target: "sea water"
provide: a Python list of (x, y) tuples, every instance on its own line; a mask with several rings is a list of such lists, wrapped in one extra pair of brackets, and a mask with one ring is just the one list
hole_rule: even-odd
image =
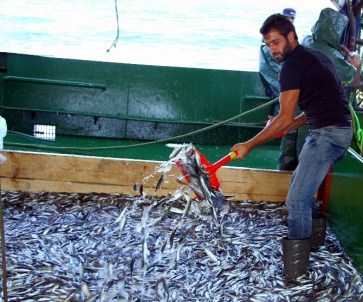
[(303, 1), (299, 0), (284, 1), (280, 0), (162, 0), (79, 0), (75, 1), (53, 0), (0, 0), (0, 51), (41, 55), (56, 57), (156, 65), (254, 71), (258, 70), (258, 50), (261, 40), (259, 29), (264, 20), (272, 13), (280, 12), (286, 7), (292, 7), (298, 12), (295, 24), (300, 40), (310, 32), (311, 28), (318, 18), (321, 8), (334, 7), (330, 0)]

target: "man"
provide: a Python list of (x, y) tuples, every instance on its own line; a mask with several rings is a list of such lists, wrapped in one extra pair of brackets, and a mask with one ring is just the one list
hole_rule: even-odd
[(296, 17), (296, 11), (292, 8), (286, 8), (284, 9), (282, 14), (288, 18), (293, 24)]
[[(331, 8), (324, 8), (320, 13), (319, 18), (312, 28), (311, 31), (312, 35), (305, 36), (301, 43), (304, 46), (320, 50), (330, 58), (334, 64), (341, 79), (346, 86), (347, 93), (354, 93), (355, 88), (360, 87), (361, 71), (361, 63), (359, 55), (355, 52), (351, 53), (348, 51), (342, 51), (341, 39), (349, 23), (348, 17), (341, 13)], [(358, 106), (355, 98), (354, 97), (353, 108), (358, 111), (362, 110)]]
[[(291, 131), (281, 138), (280, 149), (277, 166), (279, 170), (293, 171), (296, 167), (298, 163), (298, 158), (305, 140), (307, 133), (307, 127), (302, 127)], [(261, 75), (266, 82), (270, 90), (269, 94), (273, 98), (278, 97), (279, 93), (278, 75), (281, 69), (281, 62), (278, 62), (271, 54), (267, 46), (263, 44), (260, 49), (259, 66), (259, 71)], [(296, 11), (291, 8), (285, 8), (282, 14), (288, 18), (293, 24), (296, 17)], [(274, 111), (274, 115), (277, 115), (279, 111), (279, 105), (277, 104)], [(298, 107), (295, 113), (297, 115), (301, 113), (300, 109)]]
[[(279, 94), (279, 90), (278, 75), (281, 69), (281, 65), (271, 54), (267, 46), (263, 43), (260, 48), (259, 67), (259, 71), (264, 80), (268, 83), (269, 88), (271, 97), (276, 98)], [(287, 17), (293, 24), (296, 17), (296, 11), (291, 8), (285, 8), (283, 11), (283, 15)]]
[[(284, 274), (288, 278), (296, 278), (306, 273), (310, 254), (310, 240), (314, 241), (312, 230), (313, 218), (318, 217), (317, 205), (314, 196), (323, 180), (330, 169), (336, 162), (342, 159), (348, 148), (352, 139), (351, 118), (348, 106), (348, 101), (343, 85), (333, 64), (329, 58), (318, 50), (306, 48), (299, 44), (297, 35), (293, 24), (284, 16), (280, 14), (275, 14), (266, 19), (262, 26), (260, 31), (270, 51), (279, 62), (284, 62), (280, 74), (280, 94), (279, 98), (280, 108), (279, 114), (260, 132), (256, 136), (245, 142), (237, 144), (231, 148), (238, 153), (237, 159), (244, 159), (254, 147), (272, 139), (281, 132), (287, 132), (308, 123), (309, 132), (299, 158), (299, 164), (293, 173), (286, 201), (288, 212), (288, 236), (283, 239)], [(295, 110), (298, 105), (302, 111), (300, 115), (295, 117)]]

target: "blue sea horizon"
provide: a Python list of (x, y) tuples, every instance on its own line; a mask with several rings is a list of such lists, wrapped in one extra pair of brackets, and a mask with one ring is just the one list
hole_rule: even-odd
[[(330, 0), (316, 0), (313, 7), (305, 2), (296, 0), (286, 1), (268, 1), (226, 0), (222, 1), (192, 0), (127, 0), (123, 1), (105, 0), (94, 1), (84, 0), (73, 2), (58, 0), (14, 0), (3, 3), (0, 13), (0, 51), (68, 58), (139, 64), (217, 69), (258, 71), (258, 48), (261, 42), (260, 27), (263, 21), (272, 13), (281, 12), (284, 7), (294, 7), (298, 13), (295, 24), (300, 40), (307, 35), (318, 17), (320, 10), (326, 7), (334, 7)], [(119, 30), (119, 38), (115, 46), (111, 46), (117, 35), (117, 24), (115, 4), (117, 3)]]

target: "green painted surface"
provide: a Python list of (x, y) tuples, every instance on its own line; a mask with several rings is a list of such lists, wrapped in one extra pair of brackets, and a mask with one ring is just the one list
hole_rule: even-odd
[(344, 160), (335, 167), (332, 186), (330, 196), (328, 211), (328, 221), (337, 237), (353, 260), (356, 267), (363, 273), (363, 158), (358, 159), (349, 152)]
[[(154, 140), (187, 133), (227, 119), (266, 103), (265, 91), (258, 73), (251, 72), (138, 65), (51, 58), (16, 54), (8, 54), (6, 72), (0, 73), (2, 89), (0, 108), (2, 114), (6, 119), (10, 129), (31, 134), (33, 124), (46, 124), (57, 125), (57, 134), (130, 139)], [(229, 126), (223, 126), (214, 132), (194, 138), (196, 142), (207, 143), (229, 144), (239, 140), (247, 134), (251, 136), (258, 130), (240, 124), (264, 122), (272, 111), (272, 105), (251, 114), (234, 120)]]
[[(168, 160), (173, 148), (167, 146), (167, 143), (157, 143), (136, 141), (95, 138), (64, 136), (58, 136), (55, 142), (43, 141), (10, 133), (4, 139), (5, 149), (38, 152), (46, 152), (64, 154), (70, 154), (119, 158), (142, 160), (164, 161)], [(267, 144), (254, 149), (248, 157), (242, 161), (231, 161), (228, 165), (232, 166), (265, 169), (275, 169), (278, 152), (278, 146)], [(233, 145), (227, 145), (195, 144), (195, 147), (212, 163), (217, 161), (229, 153), (230, 149)], [(185, 143), (190, 143), (193, 141), (185, 141)]]

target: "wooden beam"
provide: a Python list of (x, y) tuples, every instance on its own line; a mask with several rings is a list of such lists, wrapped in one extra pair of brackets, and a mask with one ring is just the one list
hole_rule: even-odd
[[(144, 191), (147, 195), (163, 196), (171, 194), (181, 186), (175, 179), (180, 175), (179, 169), (173, 166), (161, 188), (155, 192), (156, 184), (161, 175), (157, 170), (163, 162), (95, 157), (14, 151), (2, 151), (1, 153), (8, 158), (0, 168), (1, 186), (2, 190), (13, 191), (25, 191), (38, 192), (43, 191), (56, 192), (85, 193), (89, 192), (106, 193), (141, 194), (133, 190), (134, 184), (143, 183)], [(291, 173), (287, 172), (230, 167), (222, 167), (217, 174), (220, 181), (223, 194), (234, 200), (271, 201), (284, 201), (286, 196)]]
[(218, 177), (221, 182), (221, 187), (225, 195), (234, 195), (239, 200), (246, 200), (259, 201), (263, 200), (268, 201), (284, 201), (287, 195), (289, 182), (291, 177), (291, 172), (287, 172), (271, 170), (255, 169), (228, 167), (223, 167), (219, 172)]

